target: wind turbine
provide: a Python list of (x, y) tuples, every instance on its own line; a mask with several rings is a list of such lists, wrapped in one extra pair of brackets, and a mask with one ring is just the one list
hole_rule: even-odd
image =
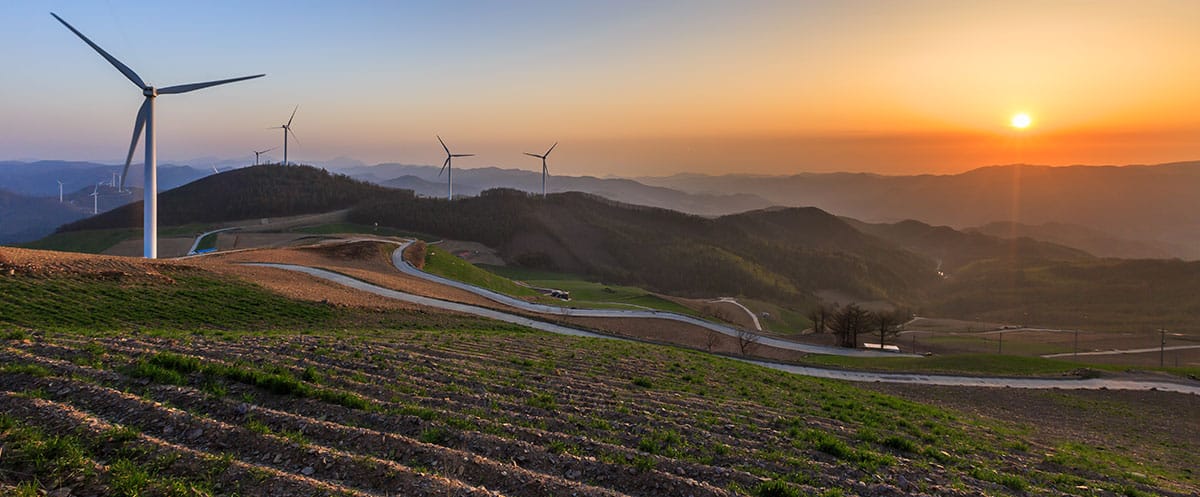
[(105, 51), (64, 20), (52, 12), (51, 15), (91, 47), (141, 90), (145, 98), (136, 117), (133, 135), (122, 174), (121, 185), (122, 190), (136, 145), (144, 128), (146, 134), (144, 172), (144, 258), (157, 258), (157, 175), (156, 144), (154, 122), (154, 104), (156, 96), (168, 94), (178, 94), (219, 85), (266, 76), (262, 74), (235, 78), (157, 88), (144, 82), (137, 73)]
[(64, 184), (61, 180), (56, 180), (58, 184), (59, 188), (59, 200), (60, 204), (63, 203), (63, 188)]
[(547, 158), (551, 152), (556, 147), (557, 143), (556, 141), (545, 153), (541, 155), (530, 153), (524, 153), (526, 155), (542, 159), (543, 168), (542, 173), (542, 196), (546, 197), (546, 180), (548, 173), (547, 163), (546, 162)]
[(212, 165), (211, 167), (213, 171), (214, 174), (219, 174), (219, 171), (215, 165)]
[(448, 200), (452, 200), (453, 196), (452, 185), (452, 158), (457, 157), (464, 157), (473, 156), (476, 154), (452, 154), (440, 136), (436, 136), (446, 152), (447, 156), (442, 168), (439, 172), (439, 178), (443, 171), (447, 173), (448, 191)]
[[(260, 155), (268, 152), (273, 150), (278, 147), (273, 147), (271, 148), (266, 150), (260, 151), (254, 151), (255, 157), (255, 165), (259, 165), (259, 159)], [(286, 140), (286, 135), (285, 137), (285, 142)]]
[(93, 215), (98, 214), (98, 199), (99, 195), (98, 192), (99, 182), (94, 188), (94, 192), (89, 196), (92, 196), (94, 200), (94, 206)]
[[(284, 137), (283, 152), (283, 164), (288, 165), (288, 134), (290, 133), (294, 139), (298, 142), (298, 138), (291, 129), (290, 126), (298, 109), (298, 105), (297, 105), (287, 123), (281, 125), (281, 126), (269, 128), (267, 129), (282, 129)], [(257, 158), (258, 152), (256, 152), (256, 165), (257, 163)]]

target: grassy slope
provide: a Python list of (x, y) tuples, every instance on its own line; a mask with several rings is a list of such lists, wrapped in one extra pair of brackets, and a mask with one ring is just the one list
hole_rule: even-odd
[(540, 296), (538, 292), (515, 284), (510, 280), (477, 267), (466, 261), (434, 245), (427, 245), (424, 270), (430, 273), (514, 297), (531, 297)]
[[(920, 474), (946, 476), (949, 487), (985, 490), (988, 494), (1060, 493), (1092, 496), (1095, 488), (1137, 496), (1159, 487), (1194, 493), (1200, 484), (1191, 472), (1200, 461), (1187, 445), (1158, 448), (1165, 456), (1143, 454), (1149, 442), (1134, 438), (1108, 441), (1124, 448), (1119, 455), (1085, 442), (1070, 442), (1032, 426), (1014, 425), (867, 391), (851, 384), (800, 377), (690, 351), (643, 344), (565, 337), (522, 331), (454, 331), (455, 326), (429, 321), (356, 332), (334, 331), (333, 311), (314, 304), (292, 302), (248, 285), (206, 275), (165, 271), (177, 284), (127, 285), (68, 277), (0, 279), (2, 293), (19, 297), (0, 301), (0, 314), (12, 325), (66, 330), (47, 334), (8, 333), (0, 343), (2, 353), (62, 354), (72, 362), (151, 381), (145, 388), (119, 377), (85, 380), (148, 392), (166, 382), (214, 396), (191, 409), (204, 409), (225, 396), (244, 402), (267, 402), (279, 395), (302, 397), (339, 409), (363, 412), (394, 419), (420, 418), (422, 440), (451, 445), (458, 437), (480, 432), (503, 437), (514, 426), (537, 428), (556, 441), (534, 446), (555, 454), (589, 454), (604, 463), (642, 473), (669, 461), (711, 464), (785, 482), (781, 487), (829, 488), (831, 474), (877, 475), (890, 482), (899, 473), (924, 487)], [(44, 466), (28, 467), (21, 456), (0, 459), (0, 481), (12, 485), (17, 470), (51, 483), (95, 460), (130, 458), (130, 466), (153, 462), (119, 450), (125, 440), (87, 439), (81, 431), (77, 439), (61, 440), (71, 457), (54, 453)], [(1, 418), (0, 437), (9, 454), (36, 454), (48, 431), (33, 421)], [(0, 378), (8, 381), (49, 376), (56, 382), (76, 380), (56, 365), (9, 354)], [(140, 353), (130, 351), (129, 330), (144, 327), (175, 329)], [(188, 328), (227, 325), (240, 340), (200, 338)], [(248, 347), (251, 361), (226, 364), (215, 350), (223, 346)], [(150, 470), (141, 489), (184, 477), (166, 467)], [(1068, 407), (1072, 416), (1105, 416), (1109, 407), (1082, 402)], [(306, 336), (281, 330), (275, 338), (250, 330), (263, 326), (309, 328)], [(716, 479), (716, 484), (769, 496), (771, 488)], [(201, 363), (159, 353), (164, 347), (202, 356)], [(464, 411), (449, 398), (473, 398), (479, 392), (478, 408)], [(603, 441), (609, 448), (598, 451), (574, 444), (581, 440)], [(80, 337), (78, 330), (94, 337), (96, 328), (110, 328), (97, 343)], [(621, 446), (648, 455), (627, 458), (614, 451)], [(76, 474), (108, 485), (120, 478)], [(418, 381), (370, 381), (363, 372), (375, 378), (414, 378)], [(438, 358), (436, 372), (427, 360), (407, 360), (409, 356)], [(264, 308), (271, 317), (269, 324), (257, 319)], [(47, 396), (45, 389), (25, 392), (28, 396)], [(527, 406), (520, 415), (503, 406)], [(208, 481), (184, 482), (203, 490)], [(139, 427), (155, 431), (161, 423)], [(412, 331), (423, 324), (433, 331)], [(601, 395), (582, 394), (597, 388)]]
[(640, 288), (599, 283), (585, 280), (576, 275), (529, 269), (512, 266), (482, 266), (488, 271), (513, 280), (519, 280), (533, 286), (565, 290), (570, 292), (572, 300), (571, 305), (582, 307), (611, 308), (648, 308), (690, 315), (696, 315), (694, 311), (683, 306), (656, 296)]
[[(334, 408), (367, 413), (379, 420), (420, 417), (420, 440), (458, 448), (456, 440), (479, 433), (505, 436), (504, 425), (536, 428), (546, 439), (534, 452), (587, 455), (637, 475), (670, 461), (724, 467), (774, 481), (787, 493), (772, 493), (770, 484), (712, 480), (720, 486), (757, 495), (798, 495), (837, 485), (829, 477), (849, 474), (854, 479), (893, 481), (903, 475), (921, 490), (937, 493), (922, 477), (934, 475), (935, 484), (996, 495), (1054, 494), (1093, 495), (1094, 488), (1136, 496), (1155, 488), (1194, 489), (1197, 483), (1189, 468), (1198, 461), (1183, 448), (1161, 448), (1169, 458), (1143, 458), (1138, 440), (1112, 440), (1110, 444), (1128, 444), (1122, 454), (1108, 454), (1103, 447), (1053, 438), (1034, 426), (1016, 425), (874, 393), (847, 383), (799, 377), (689, 351), (647, 345), (519, 332), (317, 332), (306, 336), (257, 339), (244, 345), (256, 350), (253, 362), (226, 363), (212, 353), (226, 344), (186, 335), (149, 342), (144, 354), (123, 350), (134, 343), (105, 340), (83, 348), (69, 333), (38, 339), (80, 349), (74, 361), (157, 384), (174, 384), (249, 403), (273, 402), (271, 394), (307, 398)], [(254, 425), (251, 418), (249, 430), (293, 438), (304, 446), (321, 442), (297, 435), (288, 424)], [(470, 404), (475, 392), (489, 392), (483, 407), (464, 412), (444, 403), (451, 397)], [(58, 375), (44, 366), (29, 363), (12, 372), (37, 376)], [(103, 444), (80, 443), (83, 459), (102, 456)], [(578, 394), (578, 381), (585, 381), (612, 402)], [(402, 359), (410, 354), (440, 359), (435, 373), (419, 362)], [(1076, 415), (1107, 415), (1081, 402), (1069, 408)], [(163, 348), (193, 351), (200, 359), (155, 351)], [(26, 436), (9, 421), (3, 439)], [(416, 379), (377, 384), (362, 372), (377, 378)], [(616, 447), (646, 455), (626, 459)], [(150, 481), (169, 480), (175, 476), (165, 471)], [(339, 365), (312, 371), (321, 362)], [(488, 350), (487, 360), (474, 357)]]

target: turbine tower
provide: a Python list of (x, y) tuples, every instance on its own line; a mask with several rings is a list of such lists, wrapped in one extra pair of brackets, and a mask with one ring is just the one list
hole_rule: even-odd
[(547, 158), (551, 152), (556, 147), (557, 143), (556, 141), (545, 153), (541, 155), (530, 153), (524, 153), (527, 155), (541, 159), (543, 168), (542, 171), (542, 196), (546, 197), (546, 180), (548, 173), (547, 163), (546, 162)]
[[(297, 105), (287, 123), (281, 125), (281, 126), (269, 128), (267, 129), (282, 129), (284, 137), (283, 148), (283, 165), (288, 165), (288, 138), (289, 132), (298, 143), (298, 138), (291, 129), (290, 126), (298, 109), (298, 105)], [(258, 152), (256, 152), (256, 165), (257, 163), (257, 158)]]
[(94, 192), (89, 196), (92, 196), (94, 200), (94, 206), (93, 215), (98, 214), (98, 196), (99, 196), (98, 192), (99, 182), (94, 188)]
[(62, 181), (58, 180), (56, 180), (58, 184), (59, 188), (59, 200), (60, 204), (63, 203), (63, 187), (64, 185)]
[[(254, 165), (259, 165), (259, 157), (263, 154), (270, 151), (271, 151), (278, 147), (273, 147), (271, 148), (266, 150), (260, 151), (254, 151), (255, 157), (255, 161)], [(286, 140), (286, 135), (285, 137), (285, 142)]]
[(160, 95), (185, 93), (204, 88), (261, 77), (265, 74), (158, 88), (145, 83), (138, 74), (97, 45), (56, 14), (50, 14), (92, 48), (141, 90), (145, 98), (136, 117), (133, 135), (121, 178), (122, 190), (133, 155), (143, 129), (146, 135), (144, 173), (144, 258), (157, 258), (157, 174), (156, 141), (154, 123), (154, 106), (155, 98)]
[(439, 178), (443, 171), (447, 173), (448, 191), (448, 200), (452, 200), (453, 196), (452, 183), (452, 158), (457, 157), (467, 157), (476, 155), (474, 154), (452, 154), (440, 136), (437, 136), (447, 155), (445, 162), (444, 162), (442, 170), (439, 171)]

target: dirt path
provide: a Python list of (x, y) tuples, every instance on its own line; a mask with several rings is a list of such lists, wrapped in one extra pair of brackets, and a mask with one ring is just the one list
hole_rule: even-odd
[[(1142, 380), (1129, 380), (1098, 378), (1082, 379), (1016, 378), (867, 372), (863, 371), (839, 370), (776, 363), (746, 359), (738, 360), (782, 371), (806, 376), (862, 382), (878, 382), (954, 386), (992, 387), (996, 388), (1122, 390), (1162, 391), (1200, 395), (1200, 382), (1173, 382)], [(300, 272), (374, 294), (426, 306), (485, 317), (522, 325), (548, 332), (567, 335), (599, 338), (622, 339), (583, 330), (544, 322), (491, 309), (422, 297), (384, 288), (333, 272), (301, 266), (277, 264), (257, 264), (265, 266)]]

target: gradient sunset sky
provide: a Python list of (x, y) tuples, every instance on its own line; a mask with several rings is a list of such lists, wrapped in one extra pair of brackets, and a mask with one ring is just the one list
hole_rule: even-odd
[[(551, 159), (552, 173), (636, 176), (686, 172), (788, 174), (809, 171), (869, 171), (887, 174), (950, 173), (987, 165), (1023, 162), (1054, 165), (1151, 163), (1200, 159), (1200, 1), (1029, 2), (1019, 1), (744, 1), (348, 2), (150, 2), (9, 0), (1, 3), (0, 159), (92, 160), (113, 163), (123, 159), (141, 96), (136, 88), (48, 14), (56, 12), (151, 83), (162, 86), (266, 72), (268, 77), (188, 94), (159, 97), (157, 104), (160, 161), (180, 161), (198, 157), (252, 157), (249, 151), (279, 145), (278, 126), (298, 103), (292, 159), (312, 163), (342, 155), (373, 163), (441, 164), (437, 132), (457, 151), (480, 154), (455, 165), (539, 169), (537, 160), (521, 155), (561, 142)], [(1017, 111), (1031, 114), (1034, 126), (1018, 132), (1008, 122)]]

